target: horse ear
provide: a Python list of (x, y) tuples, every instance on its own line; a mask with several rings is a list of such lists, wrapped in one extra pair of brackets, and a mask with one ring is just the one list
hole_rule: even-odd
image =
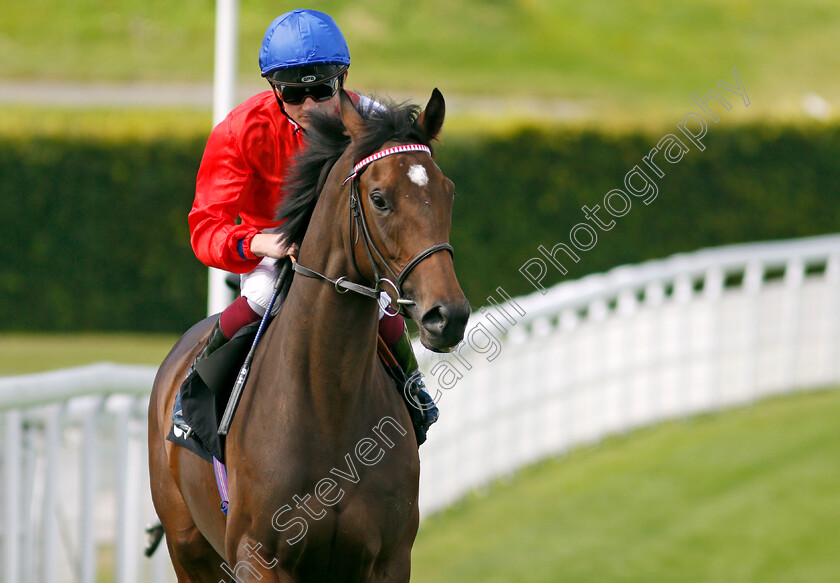
[(346, 129), (352, 141), (355, 141), (364, 134), (364, 121), (346, 91), (342, 89), (340, 93), (340, 115), (342, 122)]
[(419, 117), (419, 123), (431, 140), (438, 136), (443, 124), (445, 115), (445, 102), (443, 96), (439, 90), (435, 88), (426, 107)]

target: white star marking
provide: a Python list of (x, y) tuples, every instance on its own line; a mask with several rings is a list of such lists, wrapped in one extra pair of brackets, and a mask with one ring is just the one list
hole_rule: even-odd
[(409, 168), (408, 175), (409, 179), (418, 186), (423, 187), (428, 183), (428, 176), (425, 167), (419, 164), (414, 164)]

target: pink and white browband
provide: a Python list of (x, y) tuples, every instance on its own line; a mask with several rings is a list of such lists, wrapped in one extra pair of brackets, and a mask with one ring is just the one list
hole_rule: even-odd
[(409, 144), (396, 146), (379, 151), (363, 159), (354, 166), (353, 171), (346, 179), (343, 184), (357, 177), (360, 170), (371, 163), (389, 155), (413, 151), (425, 152), (431, 156), (431, 151), (429, 147), (419, 144)]

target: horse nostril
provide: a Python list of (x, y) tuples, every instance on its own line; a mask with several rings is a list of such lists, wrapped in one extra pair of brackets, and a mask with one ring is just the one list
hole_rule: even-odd
[(446, 303), (440, 302), (433, 305), (422, 317), (420, 323), (431, 334), (453, 340), (457, 336), (456, 342), (460, 340), (469, 317), (471, 309), (466, 299), (461, 303)]
[(447, 317), (448, 311), (444, 304), (436, 304), (424, 314), (421, 320), (422, 326), (431, 333), (438, 335), (442, 334), (446, 326), (448, 319)]

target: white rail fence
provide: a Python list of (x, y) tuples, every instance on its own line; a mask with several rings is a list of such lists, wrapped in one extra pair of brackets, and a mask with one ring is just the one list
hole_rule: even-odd
[[(840, 384), (840, 235), (795, 240), (721, 247), (625, 267), (554, 286), (544, 295), (538, 292), (473, 316), (467, 330), (467, 346), (458, 354), (439, 359), (428, 353), (423, 368), (437, 372), (426, 376), (429, 387), (439, 386), (441, 417), (421, 451), (420, 508), (428, 513), (445, 507), (476, 487), (529, 463), (611, 435), (660, 421), (747, 403), (766, 396)], [(510, 331), (504, 337), (489, 316)], [(498, 350), (484, 330), (498, 337)], [(448, 390), (455, 372), (463, 376)]]
[[(421, 355), (430, 389), (437, 391), (442, 414), (421, 451), (422, 467), (420, 506), (425, 514), (444, 508), (471, 490), (524, 465), (638, 426), (751, 402), (765, 396), (840, 384), (840, 235), (717, 248), (626, 267), (557, 286), (473, 315), (463, 348), (454, 356)], [(174, 581), (163, 544), (152, 561), (142, 557), (143, 526), (154, 517), (149, 494), (146, 443), (146, 410), (154, 369), (103, 364), (75, 369), (0, 379), (0, 482), (4, 512), (0, 513), (0, 582), (114, 581), (118, 583)]]
[(146, 424), (148, 401), (155, 368), (100, 364), (39, 374), (0, 379), (0, 429), (2, 437), (0, 459), (3, 511), (0, 515), (0, 583), (33, 583), (113, 581), (119, 583), (175, 581), (164, 544), (151, 562), (143, 556), (144, 525), (155, 516), (151, 502), (147, 465)]

